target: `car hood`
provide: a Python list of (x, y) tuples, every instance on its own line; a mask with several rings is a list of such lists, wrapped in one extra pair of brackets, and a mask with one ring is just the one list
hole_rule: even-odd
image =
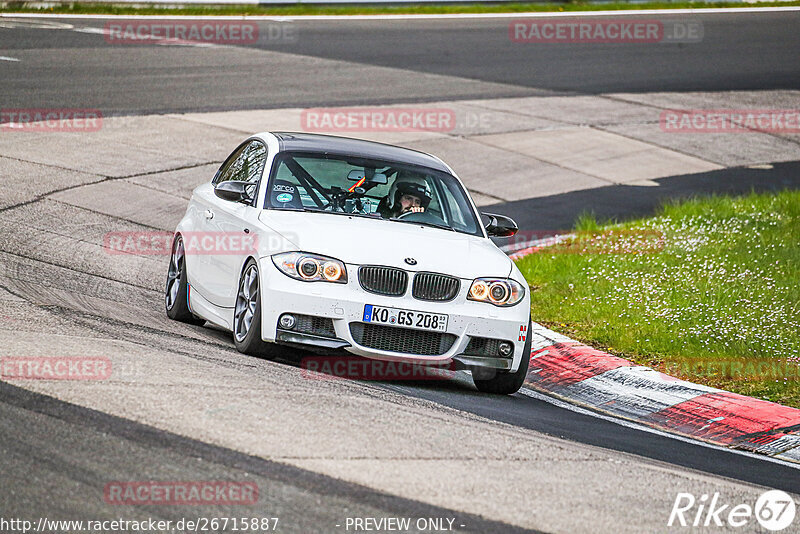
[[(398, 267), (410, 271), (429, 271), (449, 274), (461, 278), (471, 279), (480, 276), (507, 277), (511, 271), (512, 261), (488, 239), (422, 225), (343, 215), (292, 211), (265, 210), (258, 216), (261, 222), (296, 245), (298, 250), (330, 256), (351, 264), (363, 265), (368, 264)], [(413, 258), (417, 263), (411, 266), (405, 262), (405, 258)]]

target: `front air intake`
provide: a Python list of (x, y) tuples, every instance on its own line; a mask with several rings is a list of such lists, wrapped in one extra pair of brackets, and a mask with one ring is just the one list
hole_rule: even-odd
[(453, 345), (457, 339), (455, 335), (447, 333), (432, 332), (405, 328), (370, 324), (366, 323), (355, 322), (350, 324), (350, 330), (354, 340), (360, 345), (369, 348), (386, 351), (416, 355), (441, 355), (446, 353)]

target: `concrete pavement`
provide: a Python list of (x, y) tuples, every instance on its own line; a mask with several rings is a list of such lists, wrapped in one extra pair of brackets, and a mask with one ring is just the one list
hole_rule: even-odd
[[(283, 364), (246, 357), (234, 351), (228, 335), (211, 329), (181, 325), (164, 318), (161, 293), (167, 258), (162, 256), (113, 255), (101, 248), (106, 231), (171, 229), (182, 215), (191, 187), (211, 178), (217, 164), (248, 134), (260, 129), (298, 129), (301, 109), (107, 118), (101, 131), (83, 134), (4, 132), (0, 138), (3, 190), (12, 192), (0, 212), (2, 270), (0, 274), (4, 315), (0, 323), (0, 355), (53, 356), (83, 355), (108, 356), (115, 370), (109, 380), (96, 383), (16, 381), (21, 387), (171, 433), (358, 484), (399, 497), (472, 514), (524, 528), (561, 532), (636, 532), (663, 529), (677, 492), (721, 491), (731, 501), (752, 502), (764, 489), (751, 484), (547, 435), (366, 383), (304, 379), (290, 353)], [(725, 159), (710, 160), (701, 149), (681, 150), (609, 131), (612, 126), (639, 127), (651, 134), (660, 108), (598, 95), (575, 105), (601, 110), (581, 126), (557, 112), (559, 106), (569, 109), (569, 100), (438, 102), (429, 107), (452, 106), (461, 124), (449, 132), (364, 132), (355, 134), (443, 154), (483, 205), (503, 200), (516, 201), (644, 180), (725, 167)], [(729, 134), (731, 144), (757, 141), (776, 148), (784, 159), (800, 159), (794, 138), (755, 133)], [(459, 395), (477, 395), (463, 376), (443, 389)], [(599, 172), (589, 161), (602, 147), (610, 147)], [(549, 136), (570, 141), (570, 145), (548, 142)], [(762, 98), (794, 98), (780, 93)], [(471, 113), (484, 121), (466, 122)], [(528, 112), (510, 113), (511, 106)]]

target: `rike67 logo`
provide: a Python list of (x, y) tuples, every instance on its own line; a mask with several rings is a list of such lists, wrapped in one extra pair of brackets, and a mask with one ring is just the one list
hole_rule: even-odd
[(754, 507), (746, 503), (726, 503), (717, 492), (712, 495), (704, 494), (698, 498), (689, 493), (678, 493), (672, 508), (667, 524), (671, 527), (725, 527), (739, 528), (749, 526), (748, 531), (752, 531), (754, 518), (763, 529), (776, 532), (784, 530), (794, 522), (796, 511), (796, 505), (792, 496), (780, 490), (771, 490), (762, 494), (756, 501)]

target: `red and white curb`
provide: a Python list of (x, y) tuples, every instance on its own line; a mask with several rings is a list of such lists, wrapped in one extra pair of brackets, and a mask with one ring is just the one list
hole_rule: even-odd
[(720, 446), (768, 455), (774, 458), (800, 463), (800, 410), (761, 400), (681, 380), (590, 347), (534, 323), (532, 331), (532, 350), (529, 370), (525, 384), (529, 388), (583, 407), (670, 433), (688, 437)]

